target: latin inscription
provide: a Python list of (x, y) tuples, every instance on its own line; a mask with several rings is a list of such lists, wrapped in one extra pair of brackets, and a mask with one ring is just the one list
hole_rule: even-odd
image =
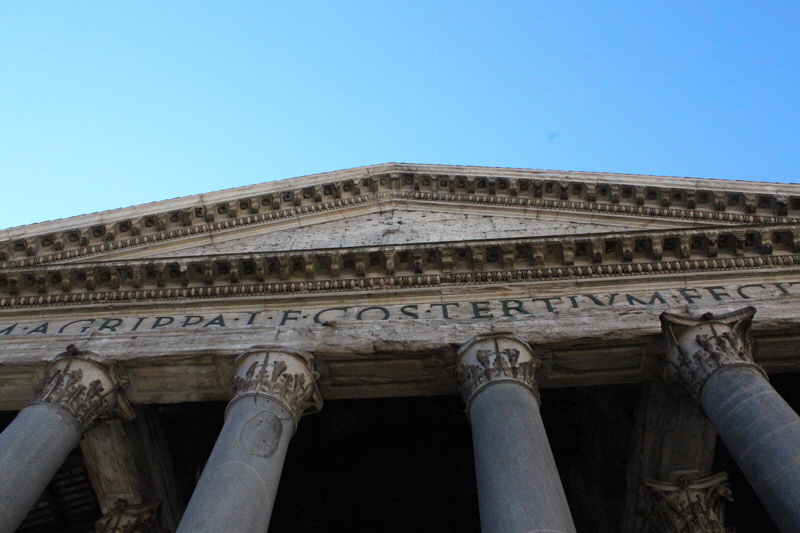
[(275, 311), (256, 311), (240, 313), (133, 316), (95, 316), (71, 320), (0, 324), (0, 337), (16, 335), (78, 335), (191, 330), (216, 330), (232, 328), (276, 326), (293, 327), (323, 327), (326, 323), (346, 321), (372, 321), (438, 319), (443, 320), (488, 320), (505, 317), (531, 317), (569, 312), (575, 310), (662, 306), (711, 305), (717, 302), (772, 299), (784, 297), (800, 297), (800, 282), (774, 282), (733, 286), (713, 286), (671, 289), (641, 293), (582, 294), (547, 297), (410, 304), (401, 306), (339, 306), (320, 309), (286, 309)]

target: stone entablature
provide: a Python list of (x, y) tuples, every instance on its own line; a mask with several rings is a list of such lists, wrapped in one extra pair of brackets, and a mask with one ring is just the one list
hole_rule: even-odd
[(598, 234), (587, 236), (554, 237), (393, 245), (339, 249), (308, 250), (295, 252), (234, 254), (174, 259), (136, 259), (4, 269), (0, 272), (0, 308), (156, 299), (168, 300), (234, 296), (336, 292), (468, 285), (497, 282), (503, 283), (739, 270), (757, 268), (793, 268), (800, 263), (800, 230), (793, 227), (772, 226)]
[(390, 164), (286, 181), (154, 204), (153, 212), (143, 207), (121, 209), (99, 216), (75, 217), (76, 226), (69, 228), (69, 222), (37, 224), (0, 232), (0, 267), (18, 267), (65, 261), (272, 222), (378, 202), (395, 200), (460, 205), (500, 206), (645, 217), (723, 224), (800, 224), (800, 189), (790, 185), (772, 186), (754, 183), (622, 175), (526, 171), (506, 169), (445, 167)]
[(211, 298), (194, 302), (147, 301), (125, 304), (97, 302), (66, 310), (58, 307), (4, 311), (0, 324), (0, 408), (16, 409), (29, 400), (45, 364), (68, 342), (118, 361), (130, 385), (125, 392), (132, 402), (151, 403), (230, 399), (233, 357), (255, 344), (280, 342), (292, 349), (313, 353), (321, 376), (319, 388), (326, 398), (379, 397), (401, 394), (445, 394), (453, 388), (453, 347), (480, 333), (509, 330), (537, 347), (537, 356), (545, 363), (536, 375), (543, 387), (629, 383), (657, 379), (663, 354), (659, 316), (662, 311), (709, 310), (724, 312), (750, 304), (759, 307), (756, 360), (769, 372), (799, 371), (800, 363), (791, 347), (798, 343), (797, 329), (786, 328), (796, 320), (800, 293), (800, 278), (778, 277), (775, 271), (752, 269), (714, 278), (679, 275), (658, 286), (648, 277), (631, 278), (623, 287), (599, 278), (597, 286), (576, 286), (571, 283), (485, 284), (470, 291), (433, 287), (423, 290), (273, 295), (269, 297)]

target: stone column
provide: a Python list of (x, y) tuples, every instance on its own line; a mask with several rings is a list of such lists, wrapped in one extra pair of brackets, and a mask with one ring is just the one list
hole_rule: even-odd
[(766, 374), (753, 360), (748, 334), (756, 308), (748, 307), (739, 311), (717, 316), (708, 313), (699, 318), (665, 313), (661, 317), (667, 348), (667, 372), (670, 377), (683, 385), (709, 418), (776, 524), (786, 533), (800, 531), (800, 418), (769, 384)]
[(320, 409), (322, 402), (316, 384), (318, 373), (314, 371), (313, 358), (310, 354), (288, 350), (274, 346), (255, 346), (242, 354), (235, 360), (236, 372), (234, 380), (237, 391), (226, 411), (226, 420), (176, 533), (187, 533), (235, 531), (239, 533), (263, 533), (267, 531), (274, 501), (289, 441), (295, 432), (299, 417), (308, 409)]
[(534, 359), (530, 346), (512, 333), (478, 335), (458, 350), (456, 368), (460, 389), (467, 406), (467, 412), (472, 428), (482, 533), (574, 533), (575, 529), (539, 412), (539, 395), (534, 375), (541, 362)]
[[(706, 517), (693, 517), (691, 513), (702, 513), (705, 508), (691, 506), (692, 512), (672, 521), (665, 521), (665, 504), (672, 501), (689, 502), (696, 494), (694, 487), (704, 485), (711, 476), (717, 433), (710, 421), (703, 415), (695, 402), (683, 391), (664, 381), (653, 381), (645, 385), (635, 419), (635, 446), (628, 465), (628, 481), (621, 533), (716, 531), (707, 525), (716, 518), (721, 519), (724, 514), (720, 511)], [(687, 524), (701, 524), (701, 529), (690, 529)], [(713, 506), (724, 507), (724, 501), (720, 500)], [(682, 491), (693, 496), (684, 499)], [(724, 531), (723, 522), (719, 521), (720, 531)]]
[(89, 352), (80, 352), (73, 344), (48, 366), (45, 377), (39, 383), (34, 400), (24, 408), (0, 436), (0, 533), (11, 533), (16, 529), (33, 506), (72, 449), (76, 447), (82, 435), (98, 417), (113, 414), (128, 418), (132, 417), (132, 411), (121, 391), (116, 364)]
[(109, 533), (125, 529), (139, 532), (172, 531), (176, 529), (185, 506), (174, 473), (166, 439), (156, 410), (150, 406), (136, 406), (136, 419), (129, 421), (112, 418), (97, 422), (80, 442), (81, 451), (99, 504), (104, 516), (97, 523), (96, 532)]

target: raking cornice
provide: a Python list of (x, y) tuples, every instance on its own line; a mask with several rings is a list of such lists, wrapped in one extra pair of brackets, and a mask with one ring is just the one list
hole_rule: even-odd
[(238, 228), (263, 224), (383, 201), (421, 201), (453, 205), (513, 206), (544, 210), (621, 215), (699, 223), (765, 225), (800, 224), (800, 186), (630, 175), (450, 166), (387, 164), (280, 181), (132, 207), (0, 231), (0, 267), (11, 268), (46, 264), (94, 257), (119, 251), (211, 234), (234, 231)]

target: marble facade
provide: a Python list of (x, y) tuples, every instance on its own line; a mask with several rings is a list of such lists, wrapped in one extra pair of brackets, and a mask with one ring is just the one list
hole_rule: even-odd
[[(726, 531), (725, 510), (731, 497), (725, 473), (712, 470), (718, 434), (781, 532), (800, 529), (799, 418), (769, 383), (770, 375), (800, 372), (800, 186), (682, 178), (490, 168), (387, 164), (255, 185), (0, 231), (0, 410), (20, 412), (0, 436), (0, 476), (9, 481), (0, 492), (0, 533), (15, 531), (63, 461), (79, 443), (102, 514), (97, 531), (267, 531), (286, 453), (305, 413), (325, 409), (323, 401), (461, 394), (472, 431), (481, 526), (484, 532), (573, 532), (577, 529), (539, 410), (542, 391), (561, 388), (635, 385), (642, 390), (620, 529), (624, 533)], [(169, 449), (147, 421), (151, 406), (205, 401), (229, 402), (222, 431), (187, 506), (175, 499)], [(142, 437), (128, 438), (120, 419), (140, 426)]]

